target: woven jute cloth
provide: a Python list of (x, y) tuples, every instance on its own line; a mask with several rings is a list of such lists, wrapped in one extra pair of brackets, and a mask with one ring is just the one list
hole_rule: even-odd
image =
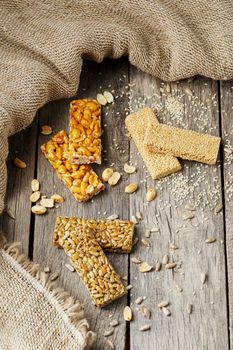
[[(8, 150), (8, 137), (29, 125), (32, 121), (38, 108), (49, 101), (74, 95), (77, 90), (83, 59), (87, 58), (100, 62), (106, 57), (117, 58), (127, 54), (130, 62), (145, 71), (165, 80), (175, 80), (199, 74), (218, 79), (231, 79), (233, 75), (233, 2), (229, 0), (201, 0), (197, 1), (171, 0), (99, 0), (55, 0), (0, 0), (0, 213), (4, 207), (4, 198), (7, 180), (6, 161)], [(77, 337), (73, 328), (62, 328), (62, 324), (67, 324), (55, 304), (46, 299), (44, 290), (39, 294), (38, 285), (19, 271), (10, 259), (6, 259), (6, 252), (2, 250), (0, 273), (0, 339), (4, 338), (3, 349), (51, 349), (50, 344), (39, 346), (47, 337), (57, 341), (52, 348), (61, 349), (73, 349), (74, 338), (78, 344), (77, 349), (84, 347), (86, 333), (79, 330), (81, 336)], [(25, 315), (28, 309), (27, 300), (32, 300), (33, 326), (29, 324)], [(19, 306), (23, 319), (23, 323), (16, 317), (12, 310)], [(16, 328), (23, 337), (21, 341), (14, 335)], [(25, 329), (30, 330), (30, 335), (23, 333)], [(55, 324), (60, 328), (55, 335)], [(30, 336), (35, 342), (34, 346), (30, 341)], [(43, 304), (38, 295), (42, 295)], [(7, 316), (13, 321), (7, 322)], [(79, 329), (77, 322), (74, 329)], [(65, 338), (68, 343), (62, 343)], [(10, 303), (14, 298), (14, 304)], [(10, 338), (10, 328), (12, 333)]]

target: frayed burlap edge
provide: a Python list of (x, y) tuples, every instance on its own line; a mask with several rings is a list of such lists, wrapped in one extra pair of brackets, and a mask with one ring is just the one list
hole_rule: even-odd
[(59, 286), (58, 279), (54, 280), (53, 277), (53, 273), (46, 273), (41, 269), (39, 265), (29, 260), (20, 250), (21, 242), (15, 242), (11, 243), (7, 241), (2, 231), (0, 231), (0, 250), (2, 250), (2, 254), (7, 261), (14, 267), (16, 271), (24, 277), (38, 292), (43, 294), (46, 299), (56, 310), (58, 314), (60, 314), (66, 324), (70, 329), (73, 335), (79, 342), (81, 336), (86, 350), (91, 349), (92, 346), (96, 337), (95, 333), (89, 330), (89, 326), (88, 322), (84, 317), (84, 311), (80, 302), (71, 297), (69, 293)]

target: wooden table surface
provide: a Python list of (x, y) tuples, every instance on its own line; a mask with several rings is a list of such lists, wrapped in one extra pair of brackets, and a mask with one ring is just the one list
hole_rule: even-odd
[[(54, 101), (40, 109), (34, 122), (27, 129), (11, 138), (8, 168), (9, 177), (6, 201), (8, 206), (16, 216), (14, 221), (5, 213), (1, 216), (0, 227), (6, 232), (9, 240), (22, 241), (23, 251), (44, 267), (49, 266), (51, 270), (59, 272), (61, 282), (68, 291), (85, 305), (86, 316), (90, 323), (91, 329), (97, 331), (97, 340), (93, 349), (108, 349), (107, 338), (114, 342), (116, 349), (175, 350), (218, 350), (233, 349), (233, 205), (233, 112), (233, 82), (220, 82), (200, 77), (167, 84), (140, 71), (128, 63), (127, 59), (107, 60), (101, 64), (85, 62), (78, 92), (76, 97), (95, 98), (97, 93), (104, 90), (113, 91), (116, 103), (102, 108), (103, 144), (103, 165), (94, 167), (100, 176), (103, 169), (111, 165), (114, 169), (124, 173), (121, 181), (115, 188), (109, 188), (89, 202), (84, 204), (77, 203), (69, 191), (58, 178), (50, 165), (40, 151), (40, 145), (50, 138), (40, 134), (41, 125), (47, 124), (52, 126), (54, 133), (62, 129), (68, 129), (69, 115), (69, 100)], [(92, 218), (104, 218), (112, 214), (118, 214), (121, 219), (130, 219), (139, 209), (144, 217), (136, 227), (136, 235), (140, 239), (130, 255), (108, 254), (110, 260), (120, 275), (126, 279), (124, 283), (134, 285), (127, 295), (100, 311), (94, 307), (78, 275), (69, 271), (64, 265), (69, 261), (63, 251), (53, 247), (51, 241), (56, 215), (81, 216)], [(182, 173), (154, 182), (148, 174), (133, 142), (127, 136), (124, 124), (125, 115), (144, 106), (151, 106), (157, 108), (160, 121), (195, 130), (221, 136), (223, 141), (218, 163), (215, 167), (190, 162), (182, 161)], [(32, 215), (29, 197), (31, 193), (30, 183), (33, 178), (39, 178), (42, 193), (48, 196), (57, 193), (65, 197), (65, 202), (55, 209), (50, 209), (48, 214), (41, 216)], [(167, 254), (170, 260), (178, 262), (178, 267), (174, 270), (166, 270), (163, 266), (160, 272), (138, 273), (138, 267), (130, 260), (134, 256), (153, 265)], [(157, 199), (149, 204), (145, 203), (145, 194), (148, 187), (155, 187), (159, 193)], [(151, 311), (151, 319), (144, 318), (139, 306), (134, 303), (135, 299), (141, 296), (145, 299), (141, 305), (147, 306)], [(170, 300), (171, 317), (167, 317), (156, 305), (162, 300)], [(118, 319), (120, 324), (109, 338), (102, 337), (103, 331), (110, 328), (110, 321), (114, 319)], [(149, 239), (150, 247), (145, 247), (140, 240), (144, 238), (145, 228), (159, 228), (159, 232), (153, 232)], [(132, 305), (133, 319), (130, 323), (124, 322), (122, 314), (125, 305)], [(11, 163), (16, 155), (25, 160), (28, 166), (25, 170), (16, 169)], [(139, 182), (139, 189), (135, 194), (129, 195), (124, 193), (124, 188), (130, 182)], [(129, 176), (123, 172), (123, 165), (130, 160), (137, 168), (137, 172)], [(188, 203), (195, 204), (194, 219), (185, 220), (186, 211), (185, 207)], [(216, 243), (208, 244), (204, 242), (210, 236), (217, 237)], [(151, 325), (151, 330), (144, 332), (139, 331), (140, 326)], [(214, 208), (222, 203), (224, 209), (216, 214)], [(192, 314), (188, 313), (186, 307), (188, 303), (193, 305)], [(201, 277), (204, 272), (208, 278), (202, 285)], [(169, 244), (175, 244), (179, 249), (172, 250)]]

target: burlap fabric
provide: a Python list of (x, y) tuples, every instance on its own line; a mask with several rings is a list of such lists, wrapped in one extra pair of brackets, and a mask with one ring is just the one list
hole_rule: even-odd
[[(233, 75), (233, 2), (229, 0), (201, 0), (197, 1), (169, 0), (94, 0), (53, 0), (0, 0), (0, 213), (4, 207), (4, 199), (7, 177), (5, 161), (8, 153), (8, 136), (24, 128), (31, 123), (37, 110), (48, 101), (73, 95), (77, 90), (83, 59), (88, 58), (100, 62), (105, 57), (117, 58), (128, 54), (130, 62), (145, 71), (165, 80), (175, 80), (199, 74), (218, 79), (231, 79)], [(46, 328), (41, 325), (41, 335), (49, 324), (47, 319)], [(14, 295), (14, 289), (9, 289), (7, 295)], [(74, 349), (70, 345), (62, 349)], [(9, 349), (16, 349), (13, 344)], [(0, 297), (3, 292), (0, 287)]]

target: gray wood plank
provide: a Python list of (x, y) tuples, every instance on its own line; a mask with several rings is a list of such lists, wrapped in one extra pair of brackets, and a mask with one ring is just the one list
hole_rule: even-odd
[[(151, 247), (147, 248), (139, 242), (133, 255), (154, 265), (157, 259), (161, 262), (164, 255), (168, 255), (170, 260), (177, 262), (180, 267), (173, 270), (167, 270), (163, 267), (160, 272), (150, 272), (146, 274), (139, 274), (137, 266), (130, 261), (130, 282), (134, 286), (131, 292), (131, 302), (134, 315), (134, 321), (130, 323), (130, 339), (131, 349), (135, 350), (143, 348), (148, 350), (187, 349), (228, 349), (228, 330), (226, 296), (225, 256), (224, 249), (224, 229), (222, 212), (214, 216), (213, 207), (222, 201), (221, 186), (221, 173), (220, 164), (213, 166), (200, 165), (194, 162), (182, 162), (184, 168), (181, 173), (156, 182), (147, 177), (147, 173), (134, 145), (131, 140), (130, 147), (130, 158), (133, 164), (137, 164), (138, 172), (132, 175), (130, 181), (141, 181), (139, 191), (131, 196), (130, 207), (132, 216), (138, 208), (142, 211), (144, 219), (138, 226), (139, 239), (144, 238), (144, 228), (159, 227), (159, 233), (152, 233), (150, 239)], [(146, 105), (156, 108), (163, 109), (163, 113), (158, 113), (160, 121), (202, 132), (208, 132), (214, 135), (219, 135), (219, 121), (217, 91), (217, 83), (207, 79), (201, 78), (171, 84), (171, 94), (183, 104), (174, 102), (173, 107), (167, 99), (170, 95), (168, 86), (162, 82), (143, 73), (132, 67), (130, 73), (130, 81), (132, 85), (130, 98), (133, 110)], [(150, 308), (152, 313), (151, 320), (144, 319), (138, 306), (133, 303), (138, 296), (145, 296), (146, 300), (142, 304)], [(146, 205), (144, 198), (148, 187), (156, 187), (158, 191), (158, 196), (156, 200)], [(190, 202), (196, 204), (195, 217), (191, 220), (184, 221), (185, 205)], [(158, 302), (165, 299), (170, 300), (171, 317), (166, 317), (157, 306)], [(138, 328), (146, 324), (151, 325), (151, 331), (141, 333)], [(209, 235), (217, 238), (216, 242), (208, 245), (204, 241)], [(202, 272), (207, 273), (207, 281), (203, 286), (199, 277)], [(186, 310), (186, 303), (193, 304), (193, 312), (189, 315)], [(181, 112), (173, 115), (167, 111), (170, 105), (170, 112), (177, 110), (183, 105)], [(172, 251), (170, 247), (170, 243), (177, 245), (179, 249)]]
[[(97, 340), (94, 349), (107, 349), (106, 340), (102, 335), (103, 331), (109, 328), (109, 322), (113, 319), (119, 319), (120, 325), (114, 331), (114, 335), (110, 337), (115, 344), (117, 349), (124, 349), (126, 338), (126, 326), (122, 318), (123, 309), (127, 302), (126, 296), (101, 310), (96, 309), (91, 303), (90, 298), (78, 275), (67, 270), (64, 265), (68, 260), (63, 251), (52, 246), (52, 236), (55, 219), (57, 215), (81, 216), (92, 218), (103, 218), (117, 212), (120, 218), (127, 219), (129, 210), (129, 196), (123, 199), (121, 195), (124, 190), (124, 180), (114, 188), (107, 187), (106, 191), (97, 196), (90, 202), (82, 204), (77, 203), (69, 191), (58, 178), (53, 170), (38, 148), (38, 178), (41, 182), (42, 193), (48, 195), (58, 193), (65, 197), (65, 202), (56, 209), (51, 209), (47, 215), (35, 218), (34, 251), (34, 260), (59, 272), (61, 277), (61, 281), (64, 286), (73, 296), (78, 298), (85, 306), (86, 315), (92, 329), (98, 332)], [(113, 163), (116, 170), (122, 171), (123, 165), (128, 159), (129, 142), (124, 132), (124, 124), (117, 112), (122, 114), (127, 103), (127, 99), (120, 101), (120, 97), (115, 104), (103, 108), (102, 119), (102, 125), (104, 129), (103, 142), (105, 159), (103, 165), (94, 167), (100, 176), (103, 169)], [(84, 97), (95, 98), (97, 93), (103, 90), (114, 91), (115, 96), (119, 95), (128, 73), (128, 64), (126, 60), (106, 61), (100, 65), (88, 62), (85, 64), (77, 97)], [(69, 114), (69, 100), (56, 101), (44, 107), (40, 112), (40, 125), (47, 124), (52, 125), (54, 133), (62, 129), (68, 130)], [(109, 259), (120, 275), (128, 276), (128, 255), (108, 254)], [(123, 155), (116, 148), (117, 141), (126, 151)], [(50, 138), (40, 135), (39, 140), (39, 146)]]
[[(31, 203), (29, 199), (31, 192), (31, 181), (34, 177), (37, 136), (37, 120), (35, 120), (28, 128), (23, 131), (12, 136), (9, 141), (9, 155), (7, 164), (8, 170), (8, 180), (6, 198), (6, 205), (11, 210), (15, 217), (15, 221), (7, 215), (6, 211), (2, 213), (0, 220), (0, 228), (5, 232), (7, 239), (22, 242), (22, 248), (24, 253), (28, 255), (29, 247), (30, 226), (31, 220)], [(16, 156), (23, 160), (27, 163), (27, 168), (22, 170), (13, 166), (13, 161)]]
[(221, 100), (221, 115), (222, 131), (223, 145), (224, 143), (223, 152), (223, 174), (224, 178), (225, 210), (226, 246), (227, 263), (228, 277), (228, 294), (229, 316), (230, 344), (230, 348), (233, 349), (233, 278), (232, 274), (233, 266), (233, 219), (232, 215), (233, 211), (233, 81), (227, 82), (222, 82), (220, 86)]

